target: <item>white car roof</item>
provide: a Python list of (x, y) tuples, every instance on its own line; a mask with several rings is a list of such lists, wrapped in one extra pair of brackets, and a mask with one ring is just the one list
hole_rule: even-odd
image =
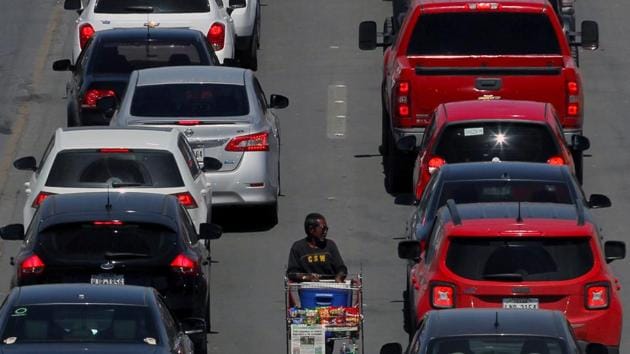
[(217, 66), (174, 66), (169, 67), (162, 67), (138, 70), (138, 79), (135, 86), (182, 83), (217, 83), (239, 85), (244, 85), (244, 77), (247, 69)]
[(177, 148), (178, 137), (180, 134), (177, 130), (170, 128), (132, 128), (86, 127), (80, 128), (58, 128), (55, 134), (56, 138), (55, 145), (58, 150), (75, 149), (116, 148), (146, 149), (167, 150), (172, 151)]

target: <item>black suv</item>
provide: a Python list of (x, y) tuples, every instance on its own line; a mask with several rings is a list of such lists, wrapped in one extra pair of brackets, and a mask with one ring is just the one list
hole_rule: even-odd
[[(221, 228), (212, 224), (201, 224), (199, 235), (185, 210), (174, 196), (148, 193), (126, 193), (100, 192), (56, 195), (48, 197), (36, 212), (26, 234), (22, 224), (9, 225), (0, 229), (0, 237), (5, 240), (25, 240), (17, 256), (11, 259), (15, 269), (11, 287), (47, 283), (89, 283), (107, 286), (116, 285), (136, 285), (153, 287), (158, 290), (178, 318), (200, 317), (205, 319), (209, 330), (210, 310), (210, 259), (209, 240), (220, 238)], [(205, 349), (205, 334), (202, 342)]]

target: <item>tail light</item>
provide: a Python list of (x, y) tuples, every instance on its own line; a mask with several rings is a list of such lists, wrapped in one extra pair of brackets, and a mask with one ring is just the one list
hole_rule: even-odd
[(445, 164), (446, 164), (446, 161), (442, 158), (438, 156), (435, 156), (428, 160), (428, 170), (429, 174), (433, 174), (434, 173)]
[(54, 193), (44, 192), (40, 192), (35, 198), (32, 204), (32, 208), (38, 208), (45, 199), (50, 196), (56, 194)]
[(579, 99), (579, 84), (575, 81), (568, 81), (567, 84), (567, 110), (566, 114), (570, 117), (574, 117), (578, 116), (580, 112)]
[(235, 137), (229, 141), (225, 148), (226, 151), (241, 151), (245, 152), (250, 151), (269, 151), (269, 145), (268, 140), (269, 132), (262, 132), (258, 133), (240, 136)]
[(553, 165), (564, 165), (565, 163), (564, 159), (560, 156), (551, 156), (547, 161), (548, 164)]
[(212, 46), (215, 51), (220, 50), (224, 48), (225, 34), (225, 26), (221, 23), (213, 23), (209, 29), (207, 37), (209, 42)]
[(193, 197), (189, 192), (185, 192), (181, 193), (174, 194), (178, 199), (179, 203), (187, 209), (194, 209), (198, 207), (198, 206)]
[(394, 101), (395, 109), (395, 115), (397, 119), (394, 121), (394, 125), (405, 127), (413, 126), (413, 120), (411, 119), (411, 115), (410, 96), (411, 86), (409, 81), (399, 81), (396, 86)]
[(88, 23), (84, 23), (86, 24), (82, 24), (79, 28), (79, 36), (80, 48), (83, 49), (88, 40), (94, 35), (95, 31), (93, 27)]
[(87, 108), (96, 108), (96, 104), (98, 100), (104, 97), (108, 97), (112, 96), (115, 97), (116, 95), (114, 91), (109, 89), (89, 89), (84, 95), (82, 103), (82, 107)]
[(453, 285), (445, 283), (439, 283), (431, 285), (431, 305), (435, 308), (442, 309), (455, 307), (455, 289)]
[(595, 283), (593, 284), (587, 284), (585, 288), (585, 307), (592, 310), (605, 309), (609, 307), (610, 299), (610, 283)]
[(199, 266), (197, 262), (188, 257), (184, 254), (179, 254), (170, 264), (173, 270), (185, 274), (190, 274), (197, 273), (199, 269)]
[(20, 275), (33, 274), (40, 274), (44, 271), (45, 265), (41, 258), (35, 254), (33, 254), (21, 262), (20, 267)]

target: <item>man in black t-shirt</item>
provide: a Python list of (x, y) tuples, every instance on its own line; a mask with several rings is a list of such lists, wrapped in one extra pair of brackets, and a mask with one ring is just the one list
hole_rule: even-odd
[(303, 239), (296, 241), (291, 248), (288, 261), (287, 276), (291, 281), (301, 282), (302, 281), (318, 281), (323, 276), (334, 277), (337, 282), (343, 282), (347, 274), (347, 269), (340, 254), (336, 245), (332, 240), (326, 239), (328, 228), (325, 218), (320, 213), (312, 213), (307, 215), (304, 223), (305, 231), (307, 236)]

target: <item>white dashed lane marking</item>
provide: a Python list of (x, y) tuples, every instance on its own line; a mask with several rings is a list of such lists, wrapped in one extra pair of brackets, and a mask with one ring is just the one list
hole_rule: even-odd
[(328, 86), (327, 117), (327, 137), (330, 139), (344, 139), (346, 136), (347, 104), (347, 88), (345, 84), (341, 83), (335, 83)]

